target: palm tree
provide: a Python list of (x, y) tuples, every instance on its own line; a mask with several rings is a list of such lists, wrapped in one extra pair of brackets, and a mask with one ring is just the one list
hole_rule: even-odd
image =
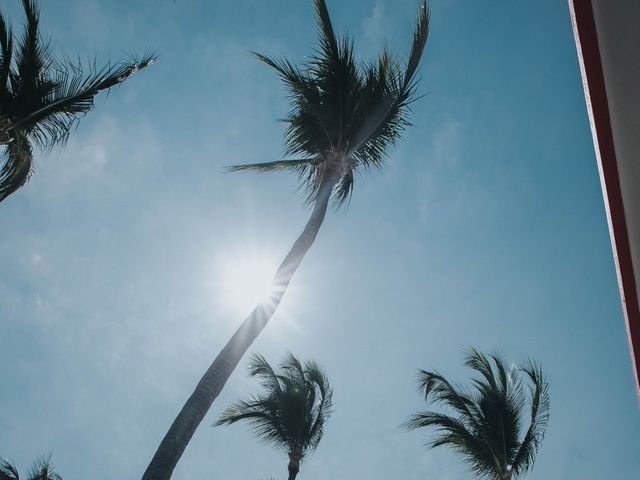
[(258, 437), (282, 449), (287, 453), (289, 460), (288, 468), (289, 480), (295, 480), (303, 458), (317, 447), (322, 437), (325, 423), (331, 414), (332, 390), (325, 374), (315, 362), (305, 362), (304, 367), (297, 358), (290, 354), (280, 366), (281, 374), (276, 374), (271, 366), (262, 356), (254, 355), (249, 366), (250, 376), (259, 377), (266, 392), (248, 399), (240, 401), (226, 409), (214, 425), (232, 424), (245, 419)]
[[(549, 420), (549, 402), (548, 385), (539, 366), (530, 361), (523, 367), (513, 365), (509, 367), (499, 355), (486, 355), (472, 348), (466, 355), (465, 365), (480, 374), (480, 378), (472, 378), (472, 390), (466, 390), (453, 385), (437, 372), (420, 370), (419, 375), (419, 386), (424, 392), (425, 400), (438, 403), (451, 411), (453, 415), (428, 411), (415, 414), (404, 426), (409, 429), (427, 427), (435, 430), (435, 435), (430, 445), (434, 447), (445, 445), (450, 447), (464, 458), (478, 477), (494, 480), (509, 480), (519, 478), (532, 468)], [(529, 425), (523, 436), (522, 427), (528, 419)]]
[(12, 30), (0, 12), (0, 145), (4, 145), (3, 157), (0, 161), (0, 202), (23, 186), (28, 180), (32, 172), (33, 149), (34, 145), (46, 150), (58, 144), (64, 144), (70, 132), (81, 117), (92, 109), (94, 97), (100, 92), (111, 88), (121, 83), (134, 73), (152, 63), (155, 56), (147, 55), (141, 59), (98, 68), (94, 64), (85, 69), (81, 65), (56, 58), (51, 52), (48, 43), (42, 40), (39, 30), (39, 12), (36, 0), (22, 0), (27, 22), (24, 33), (18, 37), (15, 46)]
[[(51, 462), (50, 457), (41, 457), (36, 459), (27, 473), (27, 480), (62, 480), (61, 476), (55, 472), (55, 469)], [(20, 477), (17, 468), (11, 463), (8, 460), (0, 458), (0, 480), (20, 480)]]
[(275, 70), (288, 88), (292, 111), (285, 120), (288, 125), (285, 135), (286, 154), (302, 158), (230, 167), (231, 171), (271, 172), (284, 170), (296, 173), (307, 190), (307, 201), (313, 205), (310, 219), (279, 267), (273, 281), (273, 293), (270, 301), (257, 305), (211, 364), (167, 432), (143, 476), (143, 480), (165, 480), (169, 478), (193, 434), (242, 357), (276, 310), (295, 272), (314, 241), (325, 216), (329, 201), (333, 197), (336, 205), (344, 204), (350, 197), (356, 172), (381, 166), (387, 152), (408, 125), (409, 106), (416, 99), (417, 69), (428, 37), (429, 15), (426, 0), (422, 1), (407, 62), (403, 64), (384, 50), (375, 63), (358, 65), (355, 60), (352, 42), (347, 37), (340, 39), (335, 35), (325, 1), (314, 0), (320, 42), (313, 57), (299, 67), (287, 60), (256, 54), (257, 59)]

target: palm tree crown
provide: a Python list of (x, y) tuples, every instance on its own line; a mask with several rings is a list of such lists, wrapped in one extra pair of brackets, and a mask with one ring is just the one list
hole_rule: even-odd
[[(49, 457), (40, 457), (34, 461), (34, 462), (27, 473), (27, 480), (62, 480), (61, 476), (55, 472), (55, 469), (51, 462)], [(0, 480), (20, 480), (19, 472), (15, 466), (6, 459), (0, 459)]]
[(255, 54), (260, 61), (275, 69), (288, 88), (291, 105), (290, 113), (284, 120), (288, 125), (285, 135), (286, 156), (303, 157), (298, 159), (229, 167), (231, 171), (250, 170), (262, 172), (287, 169), (298, 172), (303, 183), (308, 188), (309, 200), (314, 200), (323, 182), (333, 174), (338, 178), (333, 200), (339, 204), (348, 200), (352, 191), (355, 173), (359, 168), (380, 167), (390, 146), (394, 144), (405, 127), (409, 125), (408, 116), (410, 103), (415, 99), (417, 82), (416, 73), (427, 39), (429, 28), (429, 12), (425, 1), (421, 4), (408, 61), (404, 64), (384, 50), (375, 63), (357, 64), (352, 41), (346, 36), (341, 39), (335, 35), (325, 1), (314, 0), (319, 36), (319, 47), (309, 61), (298, 66), (283, 58), (274, 58), (259, 54)]
[(27, 22), (25, 30), (15, 43), (11, 27), (0, 13), (0, 145), (6, 145), (0, 165), (0, 202), (23, 186), (31, 175), (33, 145), (46, 149), (58, 144), (64, 144), (78, 119), (92, 109), (94, 97), (100, 92), (119, 84), (135, 72), (151, 64), (155, 58), (151, 54), (141, 59), (101, 68), (97, 68), (94, 64), (84, 69), (82, 65), (54, 58), (47, 43), (42, 41), (39, 30), (39, 13), (36, 0), (22, 0)]
[[(472, 390), (467, 390), (454, 386), (439, 373), (421, 370), (419, 374), (419, 384), (425, 395), (425, 400), (439, 403), (454, 413), (450, 415), (429, 411), (416, 414), (404, 425), (410, 429), (428, 427), (436, 430), (430, 446), (434, 447), (447, 445), (464, 457), (478, 477), (494, 480), (506, 480), (518, 478), (532, 468), (538, 450), (545, 433), (549, 417), (549, 402), (548, 385), (539, 366), (529, 361), (524, 367), (508, 366), (499, 355), (486, 355), (472, 348), (466, 356), (465, 365), (480, 374), (480, 378), (472, 379)], [(523, 435), (523, 426), (528, 416), (529, 425)], [(528, 402), (529, 414), (525, 413)]]
[(276, 374), (272, 367), (262, 356), (253, 355), (249, 367), (250, 375), (258, 377), (265, 392), (246, 400), (242, 400), (224, 410), (215, 425), (232, 424), (241, 420), (247, 420), (252, 426), (255, 434), (260, 438), (284, 450), (289, 456), (289, 478), (293, 479), (297, 475), (300, 463), (306, 454), (317, 447), (322, 437), (325, 423), (331, 414), (332, 398), (332, 390), (325, 374), (315, 362), (305, 362), (304, 367), (297, 358), (290, 354), (280, 366), (281, 373)]

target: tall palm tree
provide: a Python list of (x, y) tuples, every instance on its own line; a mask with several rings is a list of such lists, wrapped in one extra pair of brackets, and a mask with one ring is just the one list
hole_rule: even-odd
[(319, 45), (309, 61), (298, 66), (283, 58), (271, 58), (257, 53), (256, 58), (275, 70), (288, 88), (291, 105), (285, 136), (286, 154), (302, 158), (230, 167), (231, 171), (254, 171), (258, 172), (291, 171), (298, 174), (303, 185), (307, 187), (308, 202), (313, 205), (310, 219), (279, 267), (273, 281), (273, 293), (270, 301), (257, 305), (211, 364), (176, 418), (159, 446), (144, 475), (143, 480), (167, 480), (196, 429), (242, 357), (276, 310), (295, 272), (314, 241), (325, 216), (329, 201), (333, 196), (336, 206), (347, 202), (350, 197), (356, 172), (381, 166), (387, 152), (408, 125), (409, 106), (416, 99), (417, 69), (428, 37), (429, 15), (426, 0), (422, 1), (416, 24), (410, 54), (404, 64), (384, 50), (375, 63), (356, 64), (352, 42), (346, 37), (340, 39), (335, 35), (325, 1), (314, 0), (319, 39)]
[(11, 27), (0, 12), (0, 145), (4, 146), (0, 167), (0, 202), (23, 186), (28, 180), (32, 172), (33, 146), (47, 149), (59, 144), (64, 144), (74, 126), (81, 117), (92, 109), (94, 97), (100, 92), (111, 88), (121, 83), (134, 73), (152, 63), (155, 56), (147, 55), (141, 59), (98, 68), (94, 64), (84, 69), (82, 65), (56, 58), (52, 53), (47, 42), (42, 40), (39, 30), (39, 13), (37, 0), (22, 0), (27, 22), (24, 30), (15, 43)]
[[(427, 427), (435, 431), (430, 447), (449, 446), (464, 458), (478, 477), (494, 480), (509, 480), (519, 478), (532, 468), (549, 420), (549, 400), (548, 385), (539, 366), (530, 361), (524, 367), (510, 366), (498, 355), (486, 355), (472, 348), (467, 354), (465, 365), (480, 374), (480, 378), (472, 378), (472, 389), (463, 389), (453, 385), (437, 372), (421, 370), (419, 374), (419, 386), (424, 391), (425, 399), (439, 404), (451, 411), (452, 415), (430, 411), (417, 413), (404, 426), (411, 429)], [(523, 427), (528, 419), (529, 424), (525, 432)]]
[[(51, 462), (50, 457), (40, 457), (34, 461), (34, 462), (27, 473), (27, 480), (62, 480), (61, 476), (55, 472), (55, 469)], [(11, 463), (8, 460), (0, 458), (0, 480), (20, 480), (20, 477), (17, 468)]]
[(214, 425), (232, 424), (242, 420), (249, 422), (258, 437), (284, 450), (289, 459), (288, 468), (288, 480), (295, 480), (300, 468), (300, 463), (306, 455), (317, 447), (322, 437), (325, 423), (331, 414), (332, 398), (332, 390), (325, 374), (315, 362), (305, 362), (304, 367), (297, 358), (290, 354), (280, 366), (281, 373), (277, 374), (263, 356), (254, 355), (249, 366), (250, 376), (259, 377), (265, 393), (240, 401), (226, 409)]

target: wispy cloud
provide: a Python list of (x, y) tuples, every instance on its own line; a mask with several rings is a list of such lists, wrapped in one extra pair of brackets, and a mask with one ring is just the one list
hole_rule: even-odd
[(384, 32), (384, 27), (383, 23), (384, 17), (384, 6), (380, 0), (377, 0), (370, 15), (363, 20), (363, 30), (365, 38), (371, 41), (380, 41)]
[(435, 162), (439, 165), (451, 165), (458, 162), (460, 155), (461, 133), (461, 122), (453, 118), (447, 118), (440, 129), (434, 134), (432, 142), (432, 149), (431, 153), (433, 162)]
[(461, 154), (462, 130), (462, 123), (454, 118), (447, 118), (438, 130), (434, 132), (431, 141), (431, 146), (425, 156), (429, 167), (422, 170), (421, 174), (417, 176), (418, 212), (418, 217), (421, 223), (426, 222), (431, 216), (434, 199), (438, 196), (443, 184), (449, 182), (447, 173), (459, 163)]

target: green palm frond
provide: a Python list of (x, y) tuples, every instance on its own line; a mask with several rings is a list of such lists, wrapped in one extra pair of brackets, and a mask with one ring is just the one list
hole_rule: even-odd
[(418, 18), (414, 32), (411, 50), (405, 71), (405, 75), (403, 85), (405, 88), (409, 88), (413, 84), (417, 70), (427, 42), (429, 32), (430, 16), (430, 12), (427, 5), (427, 2), (423, 0), (419, 11)]
[[(32, 145), (46, 150), (65, 143), (78, 120), (93, 108), (95, 96), (120, 84), (136, 72), (152, 64), (156, 56), (148, 53), (141, 58), (99, 68), (95, 61), (87, 66), (56, 58), (52, 53), (49, 44), (40, 37), (38, 1), (34, 0), (22, 0), (27, 23), (23, 32), (14, 39), (11, 28), (0, 13), (0, 145), (5, 145), (5, 152), (0, 165), (0, 202), (25, 184), (32, 170)], [(23, 152), (17, 151), (18, 143)]]
[(433, 439), (429, 443), (429, 447), (450, 446), (457, 453), (462, 455), (469, 459), (473, 471), (480, 476), (490, 476), (495, 472), (496, 458), (491, 448), (468, 427), (463, 420), (443, 414), (432, 412), (422, 412), (411, 417), (403, 426), (408, 429), (430, 428), (435, 431)]
[(288, 453), (292, 451), (300, 452), (301, 456), (317, 447), (322, 437), (324, 425), (331, 413), (332, 403), (332, 390), (325, 374), (315, 362), (308, 362), (303, 365), (294, 355), (290, 355), (279, 365), (281, 373), (277, 374), (263, 356), (253, 355), (249, 365), (249, 375), (259, 378), (264, 391), (260, 394), (245, 400), (238, 401), (223, 411), (213, 426), (228, 425), (245, 420), (250, 426), (254, 434), (263, 441), (276, 446)]
[(43, 147), (49, 144), (62, 143), (67, 139), (69, 132), (75, 122), (93, 108), (95, 96), (99, 93), (120, 84), (133, 74), (152, 64), (156, 58), (154, 54), (150, 53), (139, 59), (133, 59), (132, 61), (99, 69), (95, 63), (86, 68), (80, 64), (62, 63), (53, 66), (52, 69), (56, 74), (55, 86), (43, 102), (43, 106), (13, 121), (11, 125), (13, 129), (26, 129)]
[(229, 172), (243, 171), (270, 172), (284, 170), (299, 170), (315, 166), (319, 161), (315, 159), (294, 159), (290, 160), (281, 160), (272, 162), (240, 165), (235, 165), (226, 167)]
[[(27, 473), (27, 480), (63, 480), (61, 476), (55, 471), (55, 468), (51, 461), (51, 455), (46, 456), (39, 456), (32, 464)], [(20, 478), (17, 468), (11, 463), (8, 460), (0, 458), (0, 480), (19, 480)]]
[(359, 114), (359, 120), (353, 133), (353, 142), (350, 148), (360, 161), (368, 165), (379, 166), (389, 146), (394, 144), (403, 130), (409, 125), (408, 116), (410, 105), (416, 98), (417, 81), (415, 75), (428, 38), (430, 15), (426, 2), (423, 2), (420, 8), (413, 38), (409, 59), (403, 70), (398, 61), (394, 59), (385, 51), (380, 55), (377, 65), (369, 67), (367, 74), (368, 81), (361, 100), (362, 110)]
[(16, 71), (12, 76), (13, 89), (17, 92), (15, 101), (20, 104), (25, 104), (26, 109), (37, 102), (34, 93), (45, 91), (51, 86), (42, 81), (46, 76), (45, 72), (52, 62), (52, 58), (47, 44), (42, 42), (39, 32), (39, 14), (37, 5), (35, 0), (23, 0), (23, 6), (27, 20), (25, 30), (19, 38), (15, 57), (16, 65)]
[[(0, 14), (0, 88), (0, 108), (1, 110), (11, 96), (8, 87), (9, 74), (11, 70), (13, 50), (13, 35), (11, 29), (6, 23), (1, 13)], [(4, 113), (0, 110), (0, 114)]]
[(513, 470), (516, 474), (527, 471), (532, 466), (545, 434), (548, 424), (549, 418), (550, 402), (548, 388), (548, 384), (545, 380), (540, 366), (531, 362), (522, 369), (531, 382), (529, 389), (529, 399), (531, 403), (530, 417), (531, 419), (530, 425), (515, 457)]
[(284, 120), (287, 124), (284, 141), (286, 155), (314, 159), (313, 162), (257, 164), (231, 169), (231, 171), (250, 170), (263, 172), (290, 168), (298, 174), (301, 185), (305, 187), (308, 201), (313, 201), (329, 171), (338, 172), (337, 181), (333, 186), (334, 204), (340, 205), (348, 202), (353, 188), (355, 173), (359, 168), (380, 167), (389, 151), (409, 124), (409, 107), (416, 99), (417, 69), (425, 47), (429, 30), (429, 13), (426, 0), (421, 3), (408, 59), (404, 64), (383, 51), (375, 63), (369, 64), (356, 62), (353, 43), (346, 34), (340, 39), (335, 33), (325, 0), (314, 0), (314, 5), (318, 36), (318, 47), (307, 62), (297, 65), (285, 59), (254, 54), (259, 60), (275, 70), (286, 85), (291, 109)]
[(6, 459), (0, 457), (0, 480), (20, 480), (18, 469), (13, 464)]
[(0, 157), (0, 202), (23, 186), (28, 180), (31, 174), (32, 156), (32, 151), (31, 147), (25, 138), (17, 135), (13, 142), (8, 145)]
[(338, 43), (332, 24), (328, 9), (324, 0), (314, 0), (316, 20), (322, 54), (327, 58), (337, 58), (338, 54)]
[(318, 412), (309, 432), (310, 443), (310, 449), (316, 449), (324, 432), (324, 425), (333, 408), (332, 397), (332, 390), (326, 375), (318, 365), (314, 361), (310, 361), (305, 364), (305, 369), (309, 383), (316, 385), (319, 391), (320, 397), (318, 404)]
[(469, 394), (454, 386), (443, 376), (437, 372), (433, 372), (420, 370), (418, 383), (420, 388), (424, 393), (425, 401), (444, 404), (453, 409), (461, 416), (471, 422), (474, 428), (479, 428), (476, 419), (479, 415), (479, 410), (477, 405)]
[[(436, 403), (453, 412), (453, 416), (431, 411), (421, 412), (411, 417), (403, 426), (408, 429), (429, 428), (433, 430), (432, 447), (447, 445), (463, 457), (478, 476), (493, 479), (516, 478), (531, 469), (548, 423), (549, 415), (548, 385), (544, 379), (540, 367), (531, 363), (522, 368), (508, 365), (499, 355), (486, 355), (471, 347), (465, 359), (465, 365), (477, 372), (480, 376), (471, 380), (472, 388), (468, 393), (454, 386), (437, 372), (420, 370), (419, 385), (424, 392), (426, 401)], [(522, 424), (526, 417), (526, 402), (530, 403), (530, 425), (521, 440)]]
[(55, 471), (55, 467), (51, 462), (51, 456), (42, 456), (37, 459), (33, 463), (28, 472), (28, 476), (27, 480), (62, 480), (62, 477)]

